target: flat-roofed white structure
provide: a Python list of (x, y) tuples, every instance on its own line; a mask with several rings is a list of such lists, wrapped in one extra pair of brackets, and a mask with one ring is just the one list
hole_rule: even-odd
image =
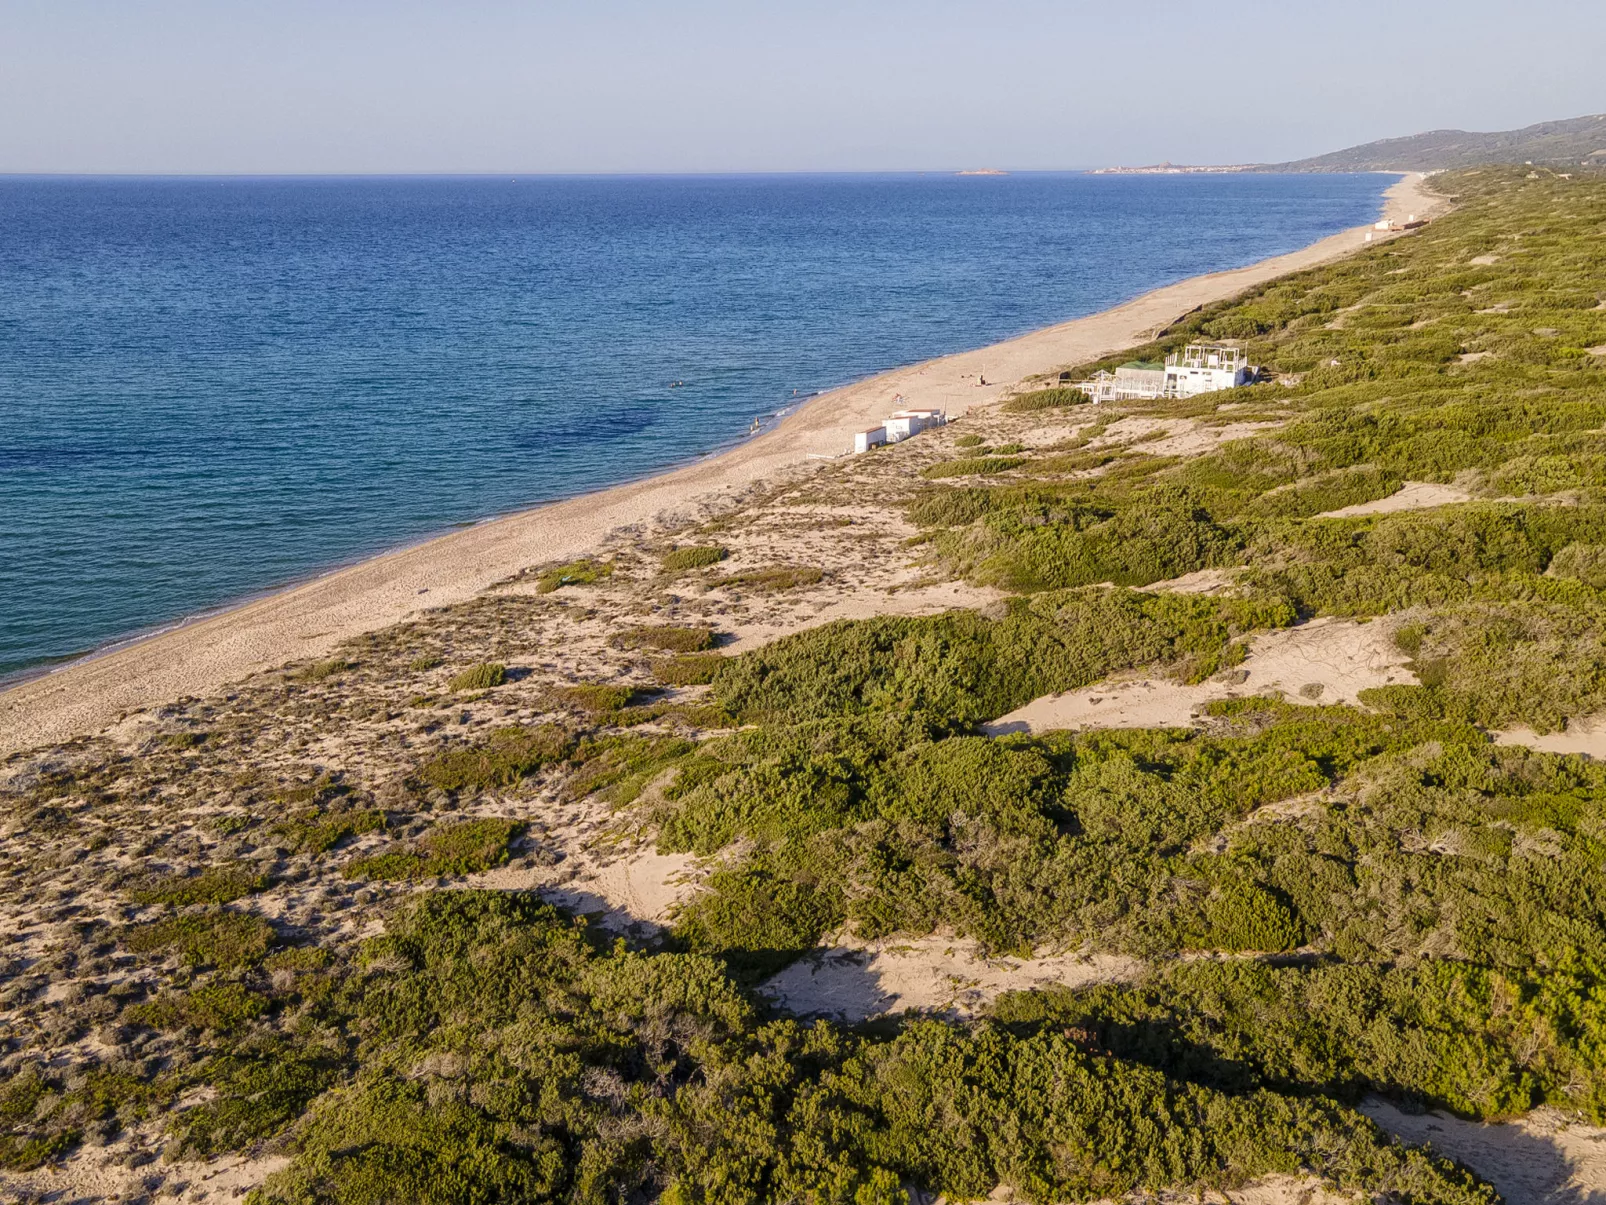
[(1219, 344), (1194, 344), (1186, 346), (1183, 352), (1170, 354), (1164, 362), (1134, 361), (1119, 366), (1113, 373), (1101, 370), (1093, 378), (1078, 385), (1094, 402), (1153, 399), (1164, 397), (1187, 397), (1248, 384), (1256, 371), (1249, 365), (1243, 349)]
[(1244, 349), (1218, 344), (1188, 344), (1181, 354), (1174, 353), (1166, 358), (1164, 370), (1164, 395), (1170, 397), (1184, 397), (1238, 387), (1248, 383), (1252, 374)]
[(944, 425), (945, 417), (941, 411), (934, 409), (910, 409), (897, 411), (889, 417), (884, 426), (887, 440), (894, 443), (899, 442), (932, 427)]
[(885, 426), (879, 426), (854, 434), (854, 453), (865, 453), (872, 447), (883, 445), (889, 442)]

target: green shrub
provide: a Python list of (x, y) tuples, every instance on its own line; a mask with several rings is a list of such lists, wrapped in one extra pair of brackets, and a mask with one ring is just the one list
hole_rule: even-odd
[(386, 813), (376, 809), (314, 809), (296, 814), (274, 826), (272, 832), (292, 849), (300, 853), (319, 854), (329, 851), (351, 837), (370, 832), (382, 831), (386, 825)]
[(676, 625), (654, 625), (636, 627), (614, 634), (609, 641), (615, 647), (623, 649), (651, 649), (675, 653), (691, 653), (704, 651), (713, 647), (715, 634), (712, 628), (700, 626)]
[(680, 686), (703, 685), (713, 682), (723, 666), (727, 665), (727, 659), (716, 653), (684, 655), (654, 662), (653, 671), (655, 679), (666, 686)]
[(960, 476), (988, 475), (1006, 472), (1020, 467), (1025, 462), (1022, 458), (1006, 457), (985, 457), (936, 462), (922, 470), (922, 478), (933, 479)]
[(228, 981), (211, 983), (188, 990), (165, 993), (149, 1003), (134, 1005), (124, 1010), (123, 1019), (158, 1030), (173, 1031), (185, 1030), (227, 1034), (240, 1032), (268, 1010), (268, 1001), (242, 984)]
[(267, 875), (255, 867), (242, 863), (231, 863), (195, 873), (184, 872), (144, 878), (129, 889), (130, 896), (138, 903), (144, 905), (165, 904), (183, 906), (197, 904), (219, 904), (226, 903), (263, 890), (269, 884)]
[(537, 574), (536, 581), (537, 590), (541, 593), (551, 593), (564, 586), (583, 585), (592, 585), (610, 578), (615, 568), (612, 562), (601, 562), (588, 557), (579, 560), (547, 569)]
[(766, 592), (777, 592), (815, 584), (824, 579), (824, 572), (816, 567), (777, 565), (714, 579), (712, 584), (725, 587), (750, 589)]
[(476, 691), (490, 689), (501, 685), (507, 680), (506, 667), (498, 663), (479, 663), (464, 670), (453, 677), (448, 688), (455, 692)]
[(291, 676), (294, 680), (307, 683), (315, 683), (324, 681), (338, 674), (355, 667), (355, 663), (343, 658), (335, 658), (309, 664), (294, 672)]
[(490, 818), (483, 818), (435, 827), (412, 847), (381, 853), (352, 861), (342, 870), (346, 877), (388, 880), (400, 880), (481, 873), (507, 863), (511, 841), (524, 828), (519, 822)]
[(524, 777), (543, 767), (563, 760), (573, 748), (573, 738), (567, 731), (555, 725), (548, 724), (532, 728), (512, 726), (494, 731), (485, 744), (447, 750), (421, 765), (417, 773), (418, 780), (426, 786), (453, 793), (511, 787)]
[(973, 433), (959, 435), (954, 442), (956, 447), (965, 448), (972, 448), (981, 445), (984, 441), (981, 436)]
[(728, 555), (728, 551), (725, 547), (716, 545), (676, 547), (662, 557), (660, 563), (660, 568), (663, 573), (674, 574), (706, 567), (723, 561)]
[(629, 686), (591, 683), (582, 683), (556, 688), (552, 691), (555, 699), (562, 703), (576, 708), (590, 716), (598, 716), (616, 712), (628, 705), (635, 694), (635, 689)]
[(1029, 392), (1010, 399), (999, 408), (1004, 412), (1014, 414), (1036, 413), (1043, 410), (1085, 404), (1090, 400), (1082, 390), (1063, 387), (1057, 387)]
[(138, 953), (172, 949), (190, 966), (229, 969), (259, 963), (278, 942), (277, 934), (268, 922), (254, 915), (220, 909), (186, 914), (132, 927), (124, 933), (123, 943), (129, 949)]

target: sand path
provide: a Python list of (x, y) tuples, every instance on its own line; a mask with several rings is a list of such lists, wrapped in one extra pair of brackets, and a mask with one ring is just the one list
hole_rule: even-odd
[[(1242, 269), (1200, 276), (1149, 293), (1109, 310), (982, 348), (891, 371), (817, 397), (769, 432), (723, 454), (656, 477), (508, 516), (371, 559), (215, 616), (58, 669), (0, 694), (0, 755), (97, 731), (127, 713), (185, 696), (207, 695), (248, 675), (296, 659), (321, 656), (345, 639), (394, 624), (427, 609), (462, 602), (526, 566), (583, 555), (611, 530), (681, 508), (692, 499), (740, 489), (817, 455), (835, 455), (852, 446), (852, 433), (887, 415), (899, 394), (908, 406), (938, 406), (953, 415), (997, 400), (1026, 378), (1103, 356), (1147, 340), (1178, 316), (1278, 276), (1336, 259), (1364, 247), (1368, 228), (1356, 228)], [(1423, 176), (1406, 175), (1385, 193), (1387, 216), (1429, 215), (1448, 204), (1422, 189)]]
[(1111, 680), (1068, 693), (1041, 697), (981, 728), (989, 734), (1108, 728), (1188, 727), (1196, 723), (1199, 710), (1215, 701), (1259, 695), (1279, 696), (1296, 705), (1358, 704), (1360, 691), (1381, 686), (1416, 684), (1408, 656), (1393, 644), (1391, 625), (1381, 619), (1361, 624), (1324, 616), (1292, 628), (1257, 635), (1243, 664), (1201, 683), (1189, 685), (1169, 679), (1140, 676)]

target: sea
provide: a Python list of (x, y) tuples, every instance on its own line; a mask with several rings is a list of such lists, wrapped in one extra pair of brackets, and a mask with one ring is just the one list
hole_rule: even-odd
[(825, 390), (895, 366), (980, 345), (1101, 309), (1194, 274), (1240, 266), (1377, 218), (1390, 177), (1375, 175), (930, 174), (658, 177), (184, 178), (0, 177), (0, 675), (14, 678), (457, 526), (654, 473), (740, 442), (751, 427)]

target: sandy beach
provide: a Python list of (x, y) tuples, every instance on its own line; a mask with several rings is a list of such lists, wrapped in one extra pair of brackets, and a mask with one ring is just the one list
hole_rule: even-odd
[[(725, 491), (736, 491), (817, 457), (843, 454), (856, 430), (872, 425), (900, 404), (943, 408), (952, 416), (995, 402), (1031, 378), (1139, 344), (1194, 307), (1224, 299), (1268, 280), (1349, 254), (1366, 245), (1367, 227), (1337, 233), (1305, 248), (1240, 269), (1186, 279), (1103, 312), (1042, 329), (1004, 342), (887, 372), (817, 397), (781, 422), (775, 429), (720, 455), (649, 479), (504, 517), (372, 559), (210, 617), (61, 668), (0, 693), (0, 755), (97, 732), (127, 713), (187, 696), (205, 696), (255, 672), (291, 661), (323, 655), (341, 641), (400, 622), (425, 610), (462, 602), (529, 566), (583, 556), (610, 532)], [(1424, 189), (1422, 176), (1408, 175), (1387, 190), (1387, 217), (1431, 216), (1447, 204)]]

